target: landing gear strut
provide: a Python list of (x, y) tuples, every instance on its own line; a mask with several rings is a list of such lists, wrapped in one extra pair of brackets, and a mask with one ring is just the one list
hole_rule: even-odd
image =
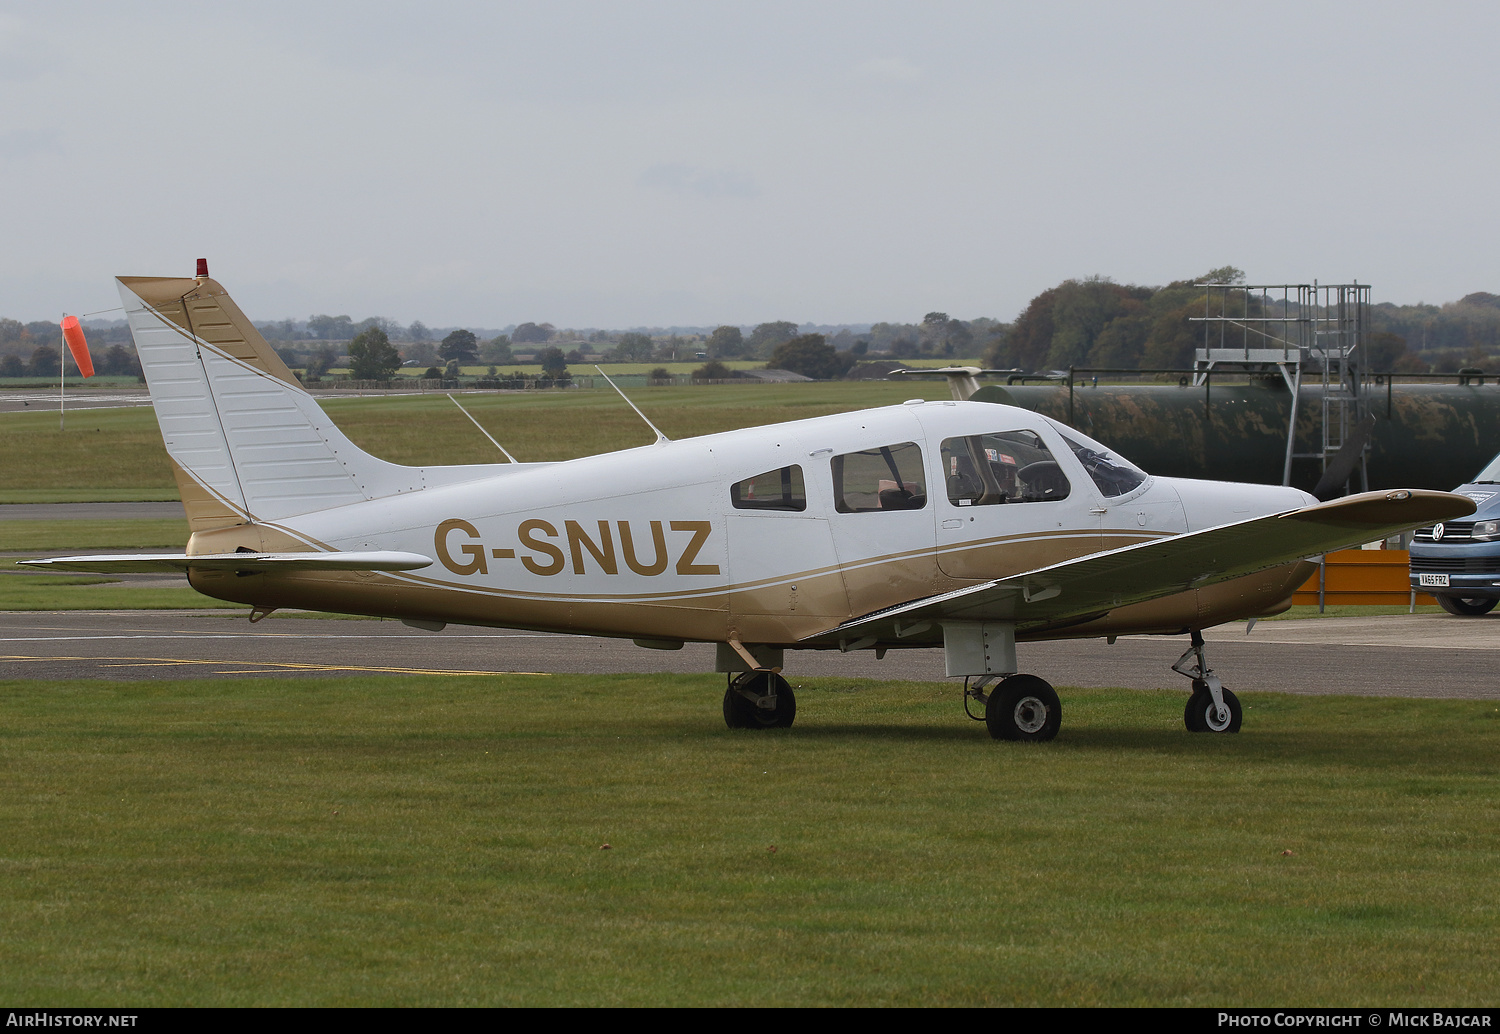
[(1185, 726), (1191, 732), (1236, 733), (1240, 731), (1242, 719), (1242, 707), (1235, 694), (1223, 686), (1218, 678), (1206, 664), (1203, 638), (1200, 630), (1192, 630), (1190, 648), (1172, 665), (1172, 669), (1192, 680), (1192, 691), (1184, 712)]
[(723, 712), (726, 725), (732, 729), (789, 728), (793, 723), (796, 711), (795, 695), (787, 682), (779, 673), (767, 671), (748, 671), (730, 675), (723, 701)]

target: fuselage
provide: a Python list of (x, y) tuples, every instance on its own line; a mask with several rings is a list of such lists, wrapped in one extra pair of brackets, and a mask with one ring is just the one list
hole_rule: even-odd
[[(475, 479), (193, 536), (189, 553), (287, 549), (400, 550), (433, 557), (432, 567), (410, 573), (192, 574), (193, 586), (208, 594), (265, 608), (295, 606), (409, 619), (576, 632), (656, 640), (738, 641), (790, 645), (887, 607), (1101, 551), (1297, 508), (1314, 500), (1297, 489), (1150, 477), (1079, 433), (1032, 412), (989, 403), (925, 402), (763, 426), (563, 462), (475, 468)], [(1095, 634), (1177, 630), (1275, 610), (1305, 576), (1297, 564), (1204, 592), (1191, 592), (1110, 614)]]

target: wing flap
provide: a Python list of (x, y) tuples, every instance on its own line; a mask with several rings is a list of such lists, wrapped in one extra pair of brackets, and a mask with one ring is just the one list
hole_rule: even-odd
[(1364, 493), (1316, 505), (1104, 552), (886, 609), (810, 638), (852, 638), (890, 628), (890, 623), (946, 620), (1015, 622), (1019, 631), (1073, 624), (1100, 616), (1114, 609), (1220, 583), (1321, 554), (1475, 512), (1472, 500), (1451, 493), (1419, 490)]
[(186, 572), (190, 569), (232, 571), (251, 573), (279, 570), (300, 571), (404, 571), (429, 567), (434, 561), (419, 554), (395, 551), (370, 551), (366, 552), (305, 552), (287, 553), (163, 554), (99, 555), (48, 558), (20, 561), (19, 565), (39, 568), (100, 573)]

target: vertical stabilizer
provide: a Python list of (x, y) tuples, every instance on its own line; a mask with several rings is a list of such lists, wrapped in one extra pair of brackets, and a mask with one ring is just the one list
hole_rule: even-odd
[(421, 487), (421, 470), (388, 463), (359, 450), (332, 423), (219, 284), (208, 278), (120, 277), (119, 288), (168, 453), (174, 465), (192, 530), (199, 531), (257, 520), (274, 520)]

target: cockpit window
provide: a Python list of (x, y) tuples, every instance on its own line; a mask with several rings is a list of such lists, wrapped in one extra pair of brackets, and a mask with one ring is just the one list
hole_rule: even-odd
[(1104, 497), (1112, 498), (1128, 494), (1147, 480), (1148, 475), (1127, 460), (1098, 443), (1072, 430), (1064, 431), (1059, 428), (1062, 437), (1082, 464)]
[(1018, 502), (1040, 502), (1066, 499), (1070, 491), (1070, 484), (1050, 451), (1040, 437), (1031, 431), (1020, 430), (947, 439), (942, 443), (942, 460), (948, 500), (955, 506), (971, 506)]
[(917, 443), (907, 442), (835, 456), (831, 460), (837, 512), (844, 513), (923, 509), (927, 498), (921, 450)]
[(763, 473), (736, 483), (731, 488), (731, 502), (735, 509), (750, 510), (805, 511), (807, 504), (802, 470), (799, 465), (792, 465)]

